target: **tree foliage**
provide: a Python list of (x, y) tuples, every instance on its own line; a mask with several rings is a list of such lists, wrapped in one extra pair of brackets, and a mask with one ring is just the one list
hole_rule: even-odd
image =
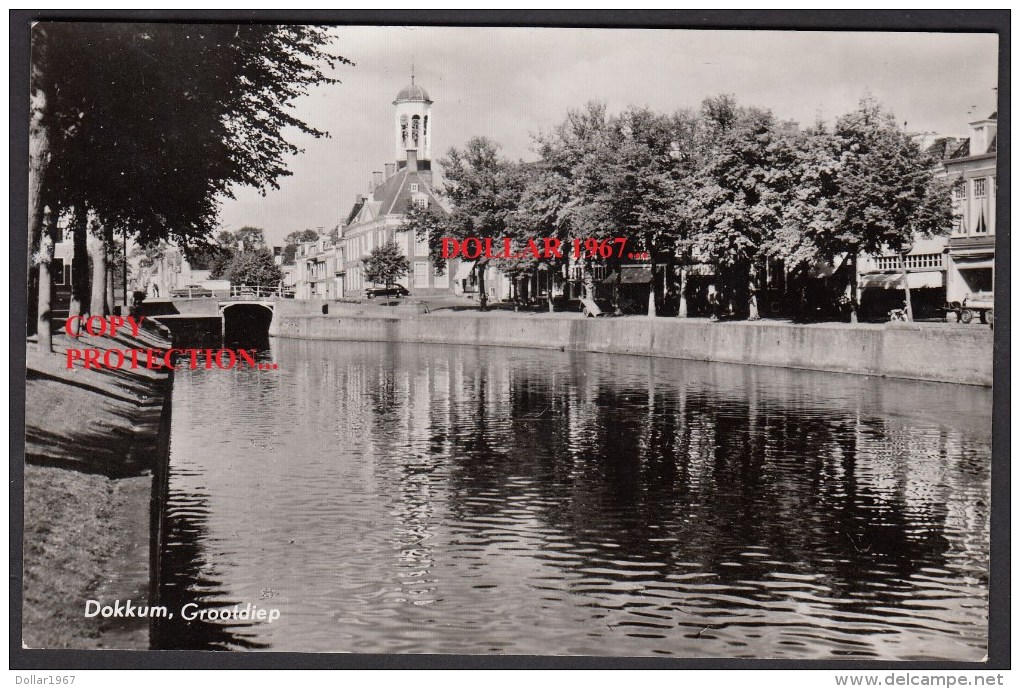
[(429, 256), (435, 270), (440, 275), (446, 271), (448, 259), (443, 258), (441, 250), (441, 238), (449, 235), (448, 216), (443, 209), (433, 204), (425, 206), (411, 204), (396, 232), (407, 233), (418, 241), (427, 242), (429, 249)]
[(293, 265), (298, 247), (303, 242), (315, 241), (319, 236), (317, 231), (312, 229), (304, 229), (306, 230), (293, 231), (286, 236), (282, 259), (283, 265)]
[[(278, 188), (280, 178), (288, 175), (287, 158), (300, 151), (284, 134), (327, 135), (294, 115), (293, 101), (315, 86), (336, 81), (327, 72), (350, 61), (329, 51), (330, 35), (324, 27), (253, 24), (173, 24), (42, 22), (33, 25), (32, 120), (29, 251), (38, 255), (42, 277), (49, 280), (50, 238), (43, 241), (42, 208), (51, 207), (53, 218), (72, 211), (78, 218), (93, 217), (95, 230), (108, 244), (114, 232), (131, 234), (143, 246), (169, 240), (188, 254), (208, 248), (221, 202), (237, 187)], [(48, 310), (49, 290), (40, 293), (40, 319)]]
[[(451, 148), (440, 164), (443, 168), (445, 183), (442, 193), (452, 204), (451, 214), (443, 223), (446, 237), (460, 240), (470, 237), (499, 241), (513, 235), (513, 219), (525, 186), (526, 172), (522, 163), (509, 161), (499, 155), (499, 145), (486, 137), (474, 137), (467, 142), (463, 149)], [(481, 310), (486, 308), (485, 269), (479, 271), (479, 293)], [(439, 250), (440, 236), (433, 236), (430, 241), (430, 249), (434, 256)]]
[[(626, 239), (629, 252), (647, 251), (655, 265), (704, 261), (715, 266), (717, 288), (736, 306), (735, 312), (754, 315), (757, 294), (768, 261), (782, 260), (788, 271), (811, 275), (823, 262), (831, 266), (864, 252), (874, 254), (897, 250), (913, 236), (947, 233), (952, 223), (948, 185), (934, 174), (938, 162), (927, 158), (881, 106), (866, 98), (856, 110), (839, 119), (832, 133), (820, 124), (802, 132), (763, 109), (739, 105), (731, 95), (706, 98), (699, 110), (665, 115), (637, 107), (612, 116), (598, 102), (570, 112), (558, 127), (535, 136), (536, 163), (520, 164), (501, 159), (496, 142), (476, 137), (441, 161), (449, 181), (444, 191), (453, 211), (444, 233), (455, 238), (556, 237), (567, 247), (574, 238)], [(498, 262), (502, 272), (515, 278), (536, 269), (536, 259)], [(431, 221), (417, 217), (408, 226), (423, 226)], [(604, 261), (611, 267), (624, 260), (615, 256)]]
[(325, 71), (346, 60), (327, 51), (328, 35), (321, 27), (275, 25), (83, 23), (37, 23), (34, 40), (45, 43), (47, 60), (38, 87), (48, 95), (44, 121), (52, 141), (51, 171), (47, 192), (48, 202), (62, 208), (87, 208), (97, 213), (102, 222), (127, 227), (144, 243), (154, 239), (173, 240), (187, 250), (203, 243), (215, 226), (220, 202), (233, 194), (233, 187), (278, 188), (278, 179), (289, 174), (285, 160), (300, 150), (283, 136), (286, 129), (317, 137), (326, 135), (292, 114), (293, 101), (313, 86), (335, 81)]
[(261, 247), (234, 253), (223, 268), (222, 277), (229, 280), (232, 285), (275, 286), (284, 278), (282, 272), (276, 264), (271, 251), (267, 248)]
[(407, 275), (410, 265), (408, 259), (402, 253), (396, 242), (391, 242), (375, 247), (362, 261), (364, 268), (364, 276), (367, 281), (388, 286), (393, 284), (402, 277)]

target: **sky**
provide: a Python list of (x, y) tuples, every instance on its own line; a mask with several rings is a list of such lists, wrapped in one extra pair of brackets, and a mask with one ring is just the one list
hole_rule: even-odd
[(828, 122), (853, 109), (862, 96), (870, 93), (894, 113), (909, 131), (967, 136), (968, 122), (986, 117), (995, 110), (998, 40), (995, 34), (524, 28), (336, 27), (335, 51), (357, 64), (338, 68), (333, 74), (341, 83), (320, 87), (295, 102), (295, 113), (314, 127), (329, 131), (330, 138), (316, 139), (290, 131), (287, 138), (304, 150), (286, 162), (294, 175), (281, 179), (279, 190), (238, 189), (221, 207), (222, 229), (235, 230), (247, 224), (264, 228), (270, 243), (280, 244), (288, 232), (309, 228), (331, 228), (343, 222), (357, 195), (367, 193), (371, 174), (393, 158), (393, 98), (409, 82), (413, 63), (417, 82), (432, 97), (433, 158), (479, 134), (495, 139), (508, 159), (533, 159), (532, 134), (553, 128), (569, 111), (593, 100), (604, 102), (612, 114), (633, 105), (664, 112), (697, 107), (704, 98), (722, 93), (733, 94), (741, 104), (770, 108), (778, 118), (811, 125), (819, 116)]

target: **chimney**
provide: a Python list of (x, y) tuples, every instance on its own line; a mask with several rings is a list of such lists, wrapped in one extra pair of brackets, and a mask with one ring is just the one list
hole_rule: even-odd
[(356, 198), (356, 203), (359, 204), (365, 201), (365, 196), (357, 193)]
[(409, 172), (417, 172), (418, 168), (417, 161), (417, 153), (416, 149), (407, 149), (406, 153), (407, 155), (407, 163), (406, 167)]
[(379, 171), (375, 171), (373, 174), (373, 183), (375, 187), (379, 186), (384, 182), (383, 176), (383, 172)]
[(970, 123), (971, 128), (970, 145), (970, 155), (979, 155), (987, 152), (996, 133), (997, 129), (997, 119), (989, 118)]
[(395, 163), (385, 163), (385, 178), (390, 178), (395, 173), (395, 169), (396, 165)]

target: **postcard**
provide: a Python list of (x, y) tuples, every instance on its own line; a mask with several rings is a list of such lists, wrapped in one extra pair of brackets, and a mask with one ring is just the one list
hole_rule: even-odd
[(998, 189), (999, 35), (973, 32), (518, 26), (459, 26), (44, 19), (31, 25), (27, 251), (27, 317), (21, 621), (22, 650), (92, 649), (414, 655), (980, 663), (988, 657), (993, 480), (993, 400), (997, 292), (1009, 288), (996, 269)]

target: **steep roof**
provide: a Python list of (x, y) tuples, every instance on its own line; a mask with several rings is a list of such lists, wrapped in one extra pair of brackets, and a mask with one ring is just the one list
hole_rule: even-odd
[(411, 184), (418, 184), (418, 192), (426, 194), (430, 200), (430, 204), (440, 205), (437, 197), (431, 188), (429, 178), (421, 172), (411, 172), (405, 168), (390, 177), (375, 189), (373, 193), (373, 200), (379, 203), (379, 215), (406, 214), (410, 206), (413, 193), (411, 189)]
[(954, 137), (940, 137), (935, 139), (928, 149), (928, 153), (939, 160), (947, 158), (951, 155), (958, 144), (958, 140)]
[(970, 156), (970, 138), (964, 138), (961, 143), (951, 154), (949, 158), (953, 159), (964, 158)]
[[(370, 222), (386, 215), (403, 215), (408, 212), (414, 195), (418, 193), (425, 194), (429, 199), (430, 207), (439, 209), (443, 214), (449, 213), (431, 187), (431, 172), (410, 172), (405, 168), (391, 176), (375, 188), (370, 197), (356, 201), (348, 215), (344, 227), (356, 227), (363, 223)], [(418, 184), (416, 193), (411, 190), (412, 184)]]
[(355, 202), (344, 223), (344, 226), (351, 224), (359, 214), (365, 203), (365, 197), (359, 197)]

